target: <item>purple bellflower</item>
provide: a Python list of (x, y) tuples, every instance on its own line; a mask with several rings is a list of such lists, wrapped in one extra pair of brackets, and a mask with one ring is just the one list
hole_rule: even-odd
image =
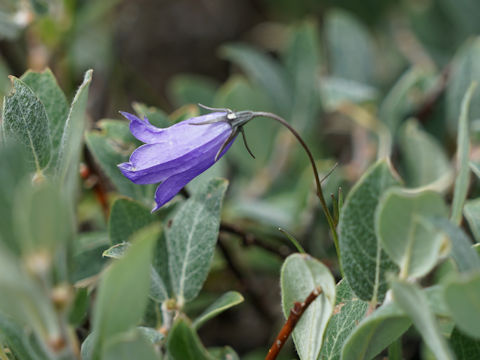
[(120, 113), (130, 121), (130, 132), (139, 140), (145, 143), (134, 151), (131, 155), (129, 161), (118, 165), (120, 170), (128, 179), (137, 184), (149, 184), (160, 183), (156, 190), (155, 197), (156, 205), (152, 212), (157, 210), (171, 199), (189, 182), (212, 166), (230, 147), (240, 131), (245, 142), (244, 132), (242, 126), (254, 117), (251, 111), (234, 112), (228, 109), (215, 109), (202, 106), (208, 110), (215, 111), (206, 115), (190, 118), (166, 128), (158, 128), (152, 125), (146, 117), (142, 120), (136, 116), (125, 112)]

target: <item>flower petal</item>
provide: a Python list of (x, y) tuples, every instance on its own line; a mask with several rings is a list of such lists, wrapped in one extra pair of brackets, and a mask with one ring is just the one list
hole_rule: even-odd
[(164, 133), (166, 129), (158, 128), (152, 125), (145, 116), (143, 120), (136, 116), (132, 114), (125, 112), (120, 112), (124, 117), (130, 120), (130, 130), (133, 135), (139, 140), (145, 143), (150, 143), (154, 142), (162, 137), (162, 133)]
[(152, 125), (146, 117), (142, 120), (138, 117), (130, 113), (122, 112), (120, 113), (130, 121), (130, 131), (137, 139), (145, 143), (151, 144), (158, 143), (163, 143), (177, 147), (178, 152), (182, 152), (188, 151), (188, 147), (193, 143), (204, 143), (209, 141), (219, 133), (219, 132), (232, 127), (225, 122), (195, 126), (189, 125), (193, 123), (199, 123), (216, 119), (225, 116), (225, 112), (217, 112), (201, 116), (190, 118), (166, 128), (158, 128)]
[(178, 156), (174, 148), (168, 147), (164, 144), (146, 144), (136, 149), (132, 154), (129, 162), (118, 165), (123, 174), (133, 182), (139, 184), (148, 184), (157, 183), (166, 179), (171, 176), (189, 169), (199, 163), (203, 163), (205, 160), (209, 160), (213, 164), (216, 155), (220, 148), (228, 138), (231, 132), (222, 133), (208, 143), (202, 145), (193, 149), (189, 152), (183, 155)]
[[(214, 163), (214, 157), (208, 157), (199, 162), (186, 171), (176, 174), (168, 178), (157, 187), (155, 195), (156, 206), (153, 208), (152, 213), (157, 210), (170, 200), (186, 185), (193, 179), (211, 167)], [(235, 139), (233, 139), (220, 154), (219, 159), (223, 156), (233, 143)]]

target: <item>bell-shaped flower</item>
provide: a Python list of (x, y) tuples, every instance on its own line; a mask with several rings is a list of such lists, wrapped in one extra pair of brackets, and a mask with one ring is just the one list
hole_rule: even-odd
[(150, 123), (147, 118), (141, 119), (134, 115), (122, 112), (123, 116), (130, 120), (130, 131), (136, 138), (145, 143), (132, 153), (129, 161), (118, 165), (119, 169), (128, 179), (137, 184), (147, 184), (160, 183), (156, 190), (155, 196), (156, 206), (152, 211), (156, 211), (163, 205), (170, 200), (191, 180), (209, 168), (228, 150), (241, 127), (245, 121), (239, 123), (235, 113), (226, 110), (211, 113), (206, 115), (190, 118), (166, 128), (157, 128)]

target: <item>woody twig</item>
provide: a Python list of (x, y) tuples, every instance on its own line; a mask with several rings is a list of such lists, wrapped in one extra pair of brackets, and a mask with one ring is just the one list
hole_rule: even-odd
[(312, 291), (307, 297), (304, 302), (295, 302), (285, 323), (277, 336), (268, 353), (265, 360), (272, 360), (276, 359), (281, 349), (292, 332), (303, 314), (314, 300), (323, 292), (320, 286)]

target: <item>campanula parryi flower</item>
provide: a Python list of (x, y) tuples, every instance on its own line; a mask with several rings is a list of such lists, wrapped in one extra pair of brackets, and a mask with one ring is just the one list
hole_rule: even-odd
[(156, 190), (155, 197), (156, 205), (152, 212), (157, 210), (176, 195), (191, 180), (212, 166), (230, 147), (239, 131), (243, 133), (242, 125), (251, 119), (250, 112), (243, 112), (235, 113), (226, 109), (222, 111), (217, 111), (206, 115), (190, 118), (166, 128), (157, 128), (150, 123), (147, 118), (141, 119), (134, 115), (122, 112), (123, 116), (130, 120), (130, 131), (136, 138), (145, 143), (134, 151), (131, 155), (129, 161), (118, 165), (119, 169), (128, 179), (137, 184), (149, 184), (160, 183)]

